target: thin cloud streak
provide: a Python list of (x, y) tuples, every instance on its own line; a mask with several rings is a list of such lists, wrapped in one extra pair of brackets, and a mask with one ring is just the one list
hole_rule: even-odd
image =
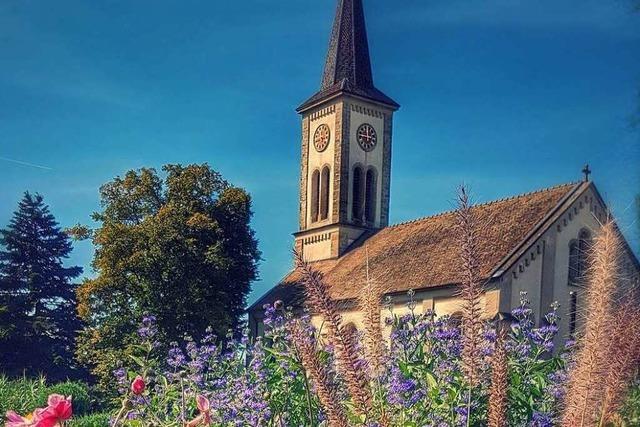
[(22, 161), (14, 159), (4, 157), (0, 157), (0, 160), (24, 166), (36, 168), (46, 170), (54, 170), (54, 169), (50, 167)]

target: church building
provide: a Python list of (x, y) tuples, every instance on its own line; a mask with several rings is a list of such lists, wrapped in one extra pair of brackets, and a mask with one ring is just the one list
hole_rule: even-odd
[[(400, 105), (376, 87), (372, 75), (362, 0), (339, 0), (320, 90), (296, 109), (302, 119), (299, 229), (295, 234), (295, 249), (316, 269), (322, 272), (332, 297), (339, 303), (345, 323), (361, 326), (356, 299), (364, 287), (367, 273), (379, 282), (397, 314), (405, 313), (410, 298), (418, 311), (434, 310), (437, 315), (456, 315), (459, 310), (456, 288), (461, 280), (454, 212), (447, 212), (389, 226), (391, 165), (394, 114)], [(583, 301), (583, 288), (580, 280), (585, 268), (585, 256), (591, 240), (610, 213), (585, 167), (583, 180), (474, 206), (473, 211), (482, 225), (478, 235), (483, 247), (479, 262), (487, 286), (482, 299), (486, 318), (491, 318), (500, 313), (508, 313), (519, 304), (520, 292), (526, 290), (538, 323), (554, 301), (561, 305), (560, 337), (566, 337), (575, 331), (580, 320), (578, 314)], [(288, 305), (300, 307), (303, 297), (297, 273), (292, 270), (273, 288), (249, 308), (249, 325), (254, 335), (262, 332), (263, 305), (281, 300)], [(639, 281), (640, 264), (625, 241), (624, 265), (630, 282)]]

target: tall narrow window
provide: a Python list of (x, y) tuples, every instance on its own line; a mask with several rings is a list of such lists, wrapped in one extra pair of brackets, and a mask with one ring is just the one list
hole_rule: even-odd
[(569, 248), (569, 284), (575, 285), (578, 284), (579, 259), (580, 258), (579, 253), (579, 246), (577, 241), (571, 241)]
[(311, 222), (318, 222), (318, 207), (320, 187), (320, 173), (317, 169), (312, 173), (311, 186), (311, 198), (310, 202), (311, 214)]
[(579, 235), (578, 246), (579, 257), (578, 268), (578, 279), (584, 283), (587, 278), (586, 278), (588, 266), (588, 259), (590, 255), (591, 247), (591, 234), (586, 230), (581, 230)]
[(363, 211), (363, 179), (363, 175), (361, 167), (357, 166), (353, 169), (352, 186), (352, 192), (353, 196), (352, 205), (352, 218), (354, 222), (358, 222), (362, 221)]
[(365, 218), (368, 223), (372, 223), (375, 221), (376, 207), (376, 173), (374, 168), (368, 168), (366, 175), (365, 205)]
[(324, 220), (328, 218), (329, 209), (330, 179), (330, 168), (326, 165), (322, 170), (321, 179), (321, 183), (320, 214), (320, 219)]
[(573, 240), (570, 244), (569, 251), (569, 283), (575, 285), (584, 284), (586, 280), (586, 276), (588, 265), (588, 260), (591, 244), (591, 234), (586, 230), (582, 230), (577, 240)]
[(575, 334), (577, 322), (577, 292), (573, 290), (570, 294), (570, 323), (569, 321), (570, 332), (571, 337)]

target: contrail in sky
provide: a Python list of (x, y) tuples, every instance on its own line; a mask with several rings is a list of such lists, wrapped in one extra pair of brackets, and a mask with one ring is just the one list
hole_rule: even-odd
[(32, 167), (45, 170), (53, 170), (53, 168), (41, 165), (31, 163), (18, 160), (9, 158), (1, 157), (0, 156), (0, 160), (2, 160), (16, 164), (24, 166)]

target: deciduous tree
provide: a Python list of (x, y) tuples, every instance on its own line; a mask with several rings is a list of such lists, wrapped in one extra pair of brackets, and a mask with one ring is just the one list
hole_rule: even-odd
[[(135, 325), (145, 313), (153, 314), (157, 320), (159, 341), (165, 345), (187, 334), (196, 338), (202, 336), (209, 325), (219, 337), (224, 338), (228, 330), (238, 330), (251, 283), (257, 276), (257, 265), (260, 256), (255, 235), (250, 226), (251, 200), (247, 192), (230, 184), (218, 173), (205, 164), (188, 166), (168, 165), (163, 167), (164, 179), (153, 168), (130, 171), (100, 188), (102, 210), (92, 216), (99, 225), (91, 234), (96, 250), (92, 265), (98, 276), (83, 283), (78, 291), (79, 313), (88, 326), (80, 336), (78, 358), (91, 368), (106, 389), (112, 384), (112, 371), (129, 352), (128, 345), (135, 341)], [(76, 227), (75, 234), (89, 235), (83, 227)]]

